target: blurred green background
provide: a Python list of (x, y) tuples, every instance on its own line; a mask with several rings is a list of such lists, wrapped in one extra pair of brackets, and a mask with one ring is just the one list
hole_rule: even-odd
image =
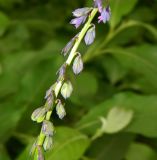
[[(96, 40), (91, 47), (86, 47), (83, 42), (79, 49), (83, 56), (85, 64), (84, 71), (77, 78), (69, 69), (69, 76), (74, 87), (73, 95), (66, 103), (67, 117), (63, 120), (58, 120), (55, 111), (52, 117), (57, 130), (54, 139), (54, 148), (46, 154), (48, 160), (152, 160), (157, 160), (157, 42), (157, 0), (110, 0), (112, 15), (111, 20), (109, 24), (97, 24), (96, 19)], [(30, 147), (40, 131), (41, 125), (31, 121), (30, 116), (34, 109), (43, 105), (45, 92), (56, 79), (56, 72), (64, 61), (60, 53), (65, 44), (79, 31), (69, 24), (72, 17), (71, 13), (74, 9), (85, 6), (90, 6), (94, 3), (91, 0), (0, 0), (0, 160), (24, 160), (28, 159), (29, 151)], [(133, 118), (129, 125), (119, 132), (110, 134), (106, 133), (93, 141), (91, 138), (100, 127), (99, 118), (101, 116), (105, 117), (110, 109), (116, 106), (130, 108), (134, 113)]]

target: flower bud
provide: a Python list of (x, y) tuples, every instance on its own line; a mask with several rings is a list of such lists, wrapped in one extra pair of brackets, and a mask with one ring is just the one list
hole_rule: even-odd
[(53, 89), (56, 97), (57, 97), (59, 92), (62, 85), (62, 81), (60, 81), (62, 80), (58, 81), (53, 85)]
[(62, 53), (65, 57), (73, 46), (74, 44), (74, 43), (78, 36), (78, 34), (70, 40), (62, 50), (61, 54)]
[(78, 17), (71, 20), (70, 24), (73, 24), (77, 30), (78, 27), (80, 27), (80, 25), (84, 24), (87, 18), (87, 16), (80, 16), (82, 17)]
[(52, 93), (52, 91), (53, 87), (51, 86), (46, 92), (45, 99), (47, 99)]
[(63, 79), (61, 78), (64, 77), (66, 72), (66, 67), (67, 67), (66, 63), (64, 64), (60, 67), (60, 68), (57, 73), (59, 75), (59, 79)]
[(51, 136), (46, 136), (45, 140), (44, 141), (43, 147), (45, 151), (47, 151), (51, 149), (53, 144), (53, 141)]
[(42, 107), (38, 108), (32, 113), (31, 119), (34, 121), (38, 121), (36, 122), (40, 123), (44, 120), (46, 112), (46, 109)]
[(86, 45), (89, 45), (93, 43), (95, 38), (95, 27), (93, 24), (93, 27), (88, 30), (85, 36), (85, 41)]
[(57, 114), (61, 120), (62, 119), (63, 119), (66, 114), (65, 108), (64, 107), (61, 101), (59, 99), (58, 101), (58, 105), (57, 103), (56, 110)]
[(49, 121), (46, 120), (43, 122), (42, 129), (41, 129), (43, 134), (47, 136), (53, 136), (54, 132), (54, 128), (53, 124)]
[(83, 69), (83, 63), (80, 53), (75, 59), (73, 63), (73, 71), (76, 75), (80, 73)]
[(64, 98), (66, 99), (70, 97), (73, 90), (73, 89), (72, 85), (70, 81), (66, 81), (63, 85), (61, 89), (61, 93)]
[(93, 8), (84, 7), (86, 8), (79, 8), (75, 10), (71, 13), (73, 13), (73, 16), (78, 17), (80, 17), (88, 14), (92, 9)]
[(49, 110), (52, 108), (54, 100), (54, 97), (52, 93), (51, 94), (50, 96), (49, 94), (49, 98), (48, 96), (46, 103), (47, 101), (47, 105), (46, 109)]

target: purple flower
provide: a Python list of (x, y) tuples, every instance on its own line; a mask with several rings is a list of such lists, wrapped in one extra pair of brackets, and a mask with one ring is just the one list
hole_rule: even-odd
[(92, 9), (93, 8), (84, 7), (86, 8), (81, 8), (77, 9), (72, 12), (74, 17), (79, 17), (83, 16), (88, 15), (88, 14)]
[(86, 45), (89, 45), (93, 43), (95, 38), (95, 25), (93, 25), (93, 27), (88, 30), (85, 36), (85, 41)]
[(70, 24), (72, 24), (77, 28), (86, 21), (87, 16), (80, 16), (82, 17), (78, 17), (71, 20)]
[(104, 8), (102, 12), (101, 11), (101, 15), (97, 18), (99, 19), (99, 24), (101, 22), (105, 23), (110, 20), (111, 15), (111, 11), (109, 6), (105, 8)]
[(72, 47), (74, 43), (74, 41), (72, 39), (71, 42), (70, 40), (64, 48), (63, 48), (61, 53), (65, 56), (66, 56), (69, 51)]
[(97, 7), (100, 13), (101, 13), (103, 9), (102, 0), (94, 0), (95, 6), (96, 7)]

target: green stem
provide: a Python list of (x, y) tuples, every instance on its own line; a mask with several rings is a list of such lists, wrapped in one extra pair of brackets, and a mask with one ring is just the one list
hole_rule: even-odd
[[(146, 24), (142, 22), (131, 20), (129, 21), (124, 23), (115, 30), (111, 29), (110, 30), (106, 37), (104, 41), (100, 43), (101, 42), (96, 43), (99, 45), (95, 45), (89, 48), (89, 49), (83, 58), (84, 62), (87, 62), (102, 54), (103, 53), (105, 53), (101, 51), (112, 41), (110, 40), (113, 40), (115, 36), (116, 36), (120, 33), (126, 29), (130, 28), (131, 27), (142, 27), (149, 31), (149, 32), (153, 34), (153, 35), (157, 40), (157, 33), (156, 28), (155, 28), (150, 25)], [(95, 50), (94, 52), (92, 51)]]
[[(70, 53), (66, 62), (66, 64), (70, 66), (71, 62), (72, 64), (73, 58), (74, 58), (78, 48), (82, 40), (89, 28), (93, 19), (98, 11), (98, 9), (96, 8), (94, 8), (89, 16), (89, 18), (85, 25), (84, 26), (79, 34), (78, 38), (75, 43)], [(44, 142), (45, 138), (45, 136), (42, 132), (41, 130), (39, 137), (38, 135), (37, 145), (42, 146)], [(50, 119), (52, 112), (53, 111), (48, 111), (50, 112), (47, 112), (46, 116), (46, 120), (50, 120)], [(57, 97), (60, 91), (62, 85), (58, 85), (60, 86), (56, 88), (58, 89), (55, 91), (56, 97)], [(60, 80), (62, 81), (58, 82), (62, 84), (63, 82), (63, 80)]]
[(70, 65), (74, 57), (79, 45), (81, 42), (88, 29), (91, 25), (91, 23), (96, 14), (98, 10), (99, 9), (93, 9), (93, 11), (91, 13), (87, 22), (84, 26), (78, 37), (78, 38), (75, 44), (72, 49), (70, 54), (66, 62), (69, 66)]

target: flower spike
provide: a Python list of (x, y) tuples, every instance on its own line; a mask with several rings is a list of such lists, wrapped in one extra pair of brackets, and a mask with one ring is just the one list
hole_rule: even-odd
[[(94, 9), (93, 7), (89, 7), (79, 8), (73, 11), (72, 13), (74, 17), (74, 19), (72, 19), (70, 23), (74, 25), (76, 27), (74, 28), (79, 28), (81, 25), (85, 23), (85, 24), (80, 32), (73, 38), (67, 44), (64, 48), (63, 48), (61, 53), (65, 56), (69, 55), (68, 56), (67, 60), (64, 62), (57, 72), (58, 77), (56, 81), (47, 91), (45, 97), (45, 101), (46, 101), (44, 106), (36, 109), (32, 114), (31, 118), (38, 123), (42, 123), (41, 131), (33, 147), (31, 154), (33, 156), (33, 160), (44, 160), (44, 156), (42, 151), (43, 149), (46, 151), (50, 149), (53, 145), (54, 126), (50, 119), (54, 110), (54, 108), (56, 108), (56, 112), (59, 118), (62, 119), (66, 116), (66, 112), (64, 106), (64, 101), (70, 97), (73, 91), (73, 87), (71, 83), (67, 78), (68, 78), (66, 73), (68, 68), (70, 68), (72, 63), (72, 69), (75, 75), (77, 75), (81, 73), (84, 67), (84, 66), (81, 54), (78, 52), (78, 48), (83, 38), (87, 46), (93, 43), (95, 39), (96, 32), (95, 31), (95, 25), (91, 23), (98, 12), (101, 15), (98, 17), (99, 21), (105, 23), (109, 21), (111, 16), (111, 11), (109, 5), (105, 7), (103, 5), (102, 0), (94, 0)], [(62, 102), (58, 97), (58, 96), (62, 96)]]

